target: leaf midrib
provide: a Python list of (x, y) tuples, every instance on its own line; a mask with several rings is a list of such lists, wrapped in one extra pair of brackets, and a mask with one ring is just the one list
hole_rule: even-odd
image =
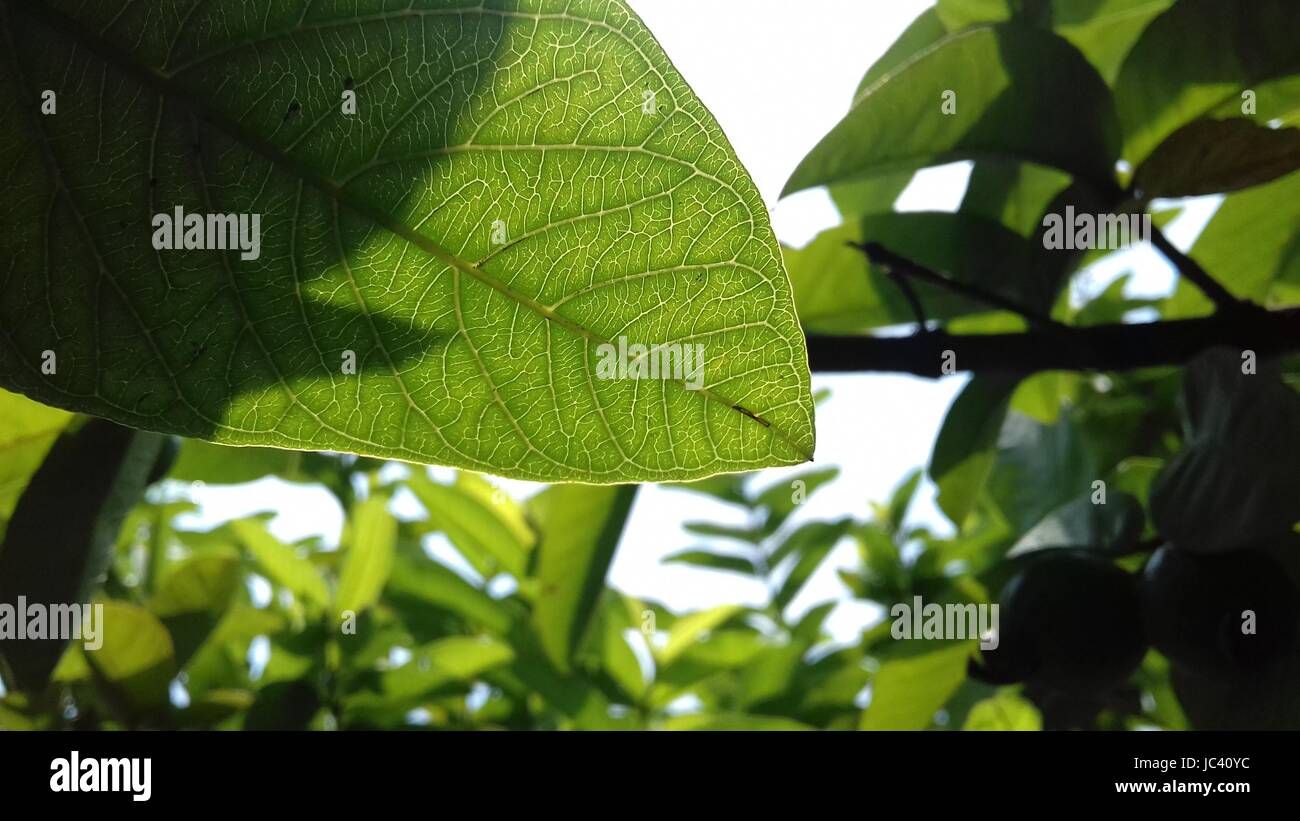
[[(7, 3), (9, 7), (38, 18), (163, 97), (186, 106), (206, 123), (213, 126), (343, 206), (426, 252), (454, 270), (468, 275), (551, 322), (595, 344), (614, 344), (610, 340), (521, 292), (445, 248), (392, 216), (349, 197), (344, 187), (313, 170), (218, 111), (213, 109), (165, 76), (133, 59), (114, 44), (88, 30), (66, 15), (41, 3)], [(683, 389), (724, 406), (760, 425), (806, 459), (811, 462), (814, 456), (781, 427), (708, 387), (688, 388), (685, 379), (668, 379)]]

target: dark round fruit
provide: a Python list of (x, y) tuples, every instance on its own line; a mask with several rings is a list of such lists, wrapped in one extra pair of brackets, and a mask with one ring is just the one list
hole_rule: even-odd
[(1146, 648), (1142, 633), (1140, 599), (1136, 578), (1110, 562), (1084, 554), (1053, 551), (1030, 564), (1006, 585), (1000, 598), (998, 648), (983, 652), (984, 670), (991, 679), (1027, 681), (1069, 694), (1093, 694), (1107, 692), (1126, 681), (1143, 659)]
[(180, 446), (178, 438), (170, 436), (166, 437), (147, 478), (146, 485), (151, 486), (166, 476), (173, 466), (177, 458)]
[[(1221, 678), (1263, 670), (1285, 655), (1294, 645), (1300, 613), (1300, 596), (1282, 566), (1264, 553), (1248, 550), (1202, 556), (1166, 544), (1153, 554), (1143, 573), (1142, 592), (1144, 624), (1149, 642), (1179, 667), (1206, 677)], [(1247, 611), (1254, 614), (1253, 632), (1243, 632)]]

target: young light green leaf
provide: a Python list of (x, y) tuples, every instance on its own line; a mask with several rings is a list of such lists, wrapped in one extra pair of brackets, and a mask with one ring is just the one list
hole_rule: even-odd
[(921, 645), (921, 651), (885, 661), (872, 679), (871, 702), (860, 718), (859, 730), (920, 730), (930, 726), (936, 713), (948, 700), (966, 678), (966, 664), (971, 652), (971, 643), (964, 642), (945, 645)]
[(218, 445), (196, 439), (187, 439), (182, 442), (177, 460), (168, 477), (182, 481), (202, 481), (207, 484), (237, 484), (256, 481), (268, 475), (276, 475), (280, 478), (291, 478), (301, 453), (279, 449), (250, 447), (236, 448)]
[(671, 731), (735, 732), (740, 731), (773, 732), (808, 731), (816, 728), (787, 717), (729, 713), (722, 714), (706, 713), (693, 713), (670, 717), (661, 724), (661, 729)]
[(738, 605), (723, 605), (711, 609), (690, 613), (679, 618), (669, 627), (667, 643), (655, 653), (656, 662), (661, 669), (667, 667), (690, 647), (711, 631), (719, 627), (742, 611)]
[[(1068, 43), (1048, 32), (1012, 25), (974, 28), (946, 36), (880, 78), (861, 92), (849, 113), (802, 161), (785, 186), (784, 194), (882, 172), (938, 164), (957, 159), (986, 155), (1010, 157), (1060, 168), (1103, 189), (1113, 188), (1113, 169), (1119, 138), (1108, 90), (1095, 71)], [(1060, 88), (1071, 89), (1070, 105), (1061, 105)]]
[(397, 521), (387, 509), (388, 498), (382, 494), (372, 496), (356, 506), (352, 514), (347, 550), (335, 598), (335, 612), (340, 613), (347, 611), (360, 611), (370, 606), (378, 599), (392, 568), (397, 540)]
[(484, 577), (490, 577), (502, 570), (518, 578), (525, 576), (528, 556), (534, 545), (534, 534), (525, 521), (522, 512), (506, 494), (496, 491), (479, 477), (463, 473), (450, 485), (434, 481), (424, 471), (414, 471), (407, 481), (408, 486), (429, 514), (428, 527), (444, 533)]
[(0, 539), (3, 539), (4, 527), (30, 477), (39, 467), (46, 454), (72, 416), (63, 411), (45, 406), (19, 395), (0, 390)]
[(908, 510), (923, 477), (923, 471), (918, 468), (909, 473), (895, 488), (886, 509), (885, 521), (888, 523), (891, 533), (897, 533), (901, 531)]
[(729, 539), (755, 545), (760, 544), (765, 537), (764, 529), (754, 526), (732, 526), (702, 521), (684, 522), (683, 529), (692, 534), (705, 537)]
[(219, 612), (223, 610), (240, 581), (238, 556), (230, 552), (216, 550), (187, 558), (170, 571), (162, 580), (155, 595), (149, 600), (149, 609), (160, 618), (202, 611)]
[(239, 557), (233, 550), (214, 550), (184, 559), (168, 572), (149, 601), (149, 610), (162, 621), (171, 637), (177, 666), (183, 667), (214, 631), (242, 581)]
[(1032, 702), (1011, 693), (999, 693), (998, 695), (979, 701), (970, 710), (962, 729), (968, 731), (1040, 731), (1042, 727), (1042, 716)]
[[(164, 15), (143, 6), (5, 4), (0, 154), (24, 160), (8, 172), (0, 384), (46, 402), (145, 428), (229, 444), (344, 451), (450, 465), (527, 479), (603, 483), (674, 480), (809, 460), (814, 449), (813, 418), (805, 346), (764, 204), (719, 127), (622, 0), (578, 0), (561, 8), (541, 0), (486, 5), (424, 0), (394, 10), (379, 2), (272, 9), (248, 0)], [(204, 214), (246, 218), (238, 250), (212, 250), (196, 230), (185, 250), (166, 250), (176, 209), (205, 225)], [(653, 346), (668, 379), (607, 378), (601, 367), (618, 343)], [(703, 373), (682, 368), (687, 346), (703, 346)], [(40, 113), (45, 88), (56, 95), (57, 117)], [(39, 372), (45, 349), (59, 356), (54, 374)]]
[(172, 642), (169, 633), (160, 621), (146, 609), (125, 602), (108, 601), (102, 603), (102, 643), (100, 647), (84, 650), (85, 658), (96, 679), (112, 690), (113, 697), (122, 699), (124, 707), (135, 714), (164, 706), (168, 703), (168, 686), (176, 673)]
[(802, 472), (777, 481), (760, 491), (755, 500), (757, 504), (766, 509), (767, 513), (763, 526), (764, 533), (769, 535), (777, 530), (794, 512), (798, 506), (802, 504), (821, 487), (836, 479), (840, 472), (839, 468), (831, 467)]
[(487, 637), (454, 636), (435, 641), (413, 650), (411, 659), (401, 667), (383, 674), (382, 688), (387, 698), (408, 699), (425, 695), (451, 683), (471, 681), (485, 671), (512, 662), (514, 653), (510, 646), (498, 640)]
[(298, 555), (292, 547), (281, 542), (268, 532), (261, 521), (254, 519), (243, 519), (228, 523), (232, 532), (257, 561), (261, 569), (271, 581), (284, 587), (315, 605), (324, 605), (328, 603), (329, 595), (324, 579), (310, 561)]
[(539, 588), (533, 611), (533, 622), (541, 647), (550, 661), (561, 671), (570, 670), (570, 658), (586, 633), (638, 487), (634, 485), (600, 488), (577, 485), (555, 485), (529, 500), (529, 507), (542, 535), (536, 570)]
[(468, 621), (473, 626), (482, 627), (500, 635), (505, 635), (511, 627), (511, 615), (502, 604), (468, 583), (454, 572), (440, 564), (422, 557), (397, 555), (384, 594), (384, 599), (399, 609), (410, 609), (416, 612), (427, 612), (430, 608), (453, 613)]

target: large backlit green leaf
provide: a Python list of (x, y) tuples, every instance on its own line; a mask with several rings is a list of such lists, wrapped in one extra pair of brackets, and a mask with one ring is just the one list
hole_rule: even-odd
[[(1074, 48), (1051, 33), (1017, 25), (971, 28), (943, 38), (863, 89), (847, 116), (804, 158), (785, 186), (784, 194), (873, 174), (980, 156), (1006, 156), (1060, 168), (1104, 188), (1111, 186), (1118, 136), (1108, 88)], [(1069, 88), (1069, 105), (1062, 105), (1062, 88)], [(956, 105), (946, 114), (942, 106), (946, 101)]]
[[(0, 151), (8, 194), (1, 209), (0, 384), (44, 401), (139, 427), (232, 444), (336, 450), (459, 466), (523, 478), (604, 483), (676, 479), (806, 461), (813, 452), (812, 405), (804, 344), (763, 202), (716, 123), (622, 0), (423, 0), (396, 8), (380, 0), (303, 6), (228, 0), (161, 15), (151, 6), (49, 2), (5, 5), (0, 86)], [(260, 214), (260, 252), (155, 249), (153, 217), (177, 209), (189, 214)], [(621, 338), (633, 346), (704, 345), (702, 385), (680, 368), (667, 379), (599, 379), (598, 347)], [(58, 113), (41, 115), (41, 92), (53, 91)], [(56, 374), (39, 371), (46, 349), (58, 355)]]

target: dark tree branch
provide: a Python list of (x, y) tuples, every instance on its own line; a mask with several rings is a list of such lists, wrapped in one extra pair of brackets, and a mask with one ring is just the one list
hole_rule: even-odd
[(901, 283), (904, 276), (930, 283), (978, 302), (1000, 309), (1016, 313), (1035, 325), (1063, 329), (1067, 327), (1043, 314), (1017, 302), (972, 284), (961, 282), (939, 273), (891, 251), (876, 242), (848, 243), (863, 251), (871, 261), (882, 268)]
[(1241, 311), (1250, 306), (1237, 298), (1215, 279), (1198, 263), (1188, 255), (1183, 253), (1172, 244), (1159, 228), (1152, 228), (1151, 242), (1174, 266), (1181, 276), (1193, 284), (1221, 311)]
[(1203, 350), (1220, 345), (1252, 350), (1260, 357), (1300, 350), (1300, 308), (1272, 311), (1219, 313), (1208, 317), (1140, 324), (1115, 324), (986, 335), (953, 335), (941, 330), (905, 337), (837, 336), (808, 335), (809, 364), (814, 372), (898, 372), (930, 377), (940, 377), (945, 351), (954, 352), (956, 371), (1030, 373), (1047, 370), (1116, 371), (1184, 363)]

